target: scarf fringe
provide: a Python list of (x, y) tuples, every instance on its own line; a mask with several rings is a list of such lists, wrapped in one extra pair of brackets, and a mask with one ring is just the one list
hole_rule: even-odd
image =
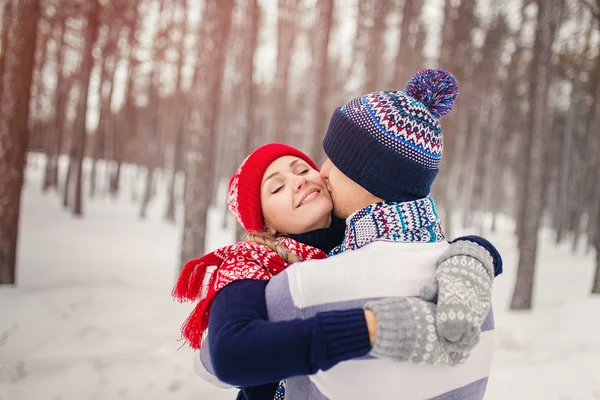
[(181, 272), (177, 282), (172, 292), (172, 296), (178, 301), (182, 303), (195, 301), (201, 293), (202, 285), (206, 272), (208, 266), (203, 262), (198, 259), (194, 259), (187, 262)]
[(202, 336), (208, 327), (210, 303), (207, 299), (202, 299), (196, 306), (192, 312), (183, 324), (181, 328), (182, 336), (191, 348), (198, 351), (202, 346)]

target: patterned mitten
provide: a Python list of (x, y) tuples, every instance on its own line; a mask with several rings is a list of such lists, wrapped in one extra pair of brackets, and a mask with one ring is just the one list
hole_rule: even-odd
[(494, 276), (494, 261), (487, 249), (476, 243), (466, 240), (460, 240), (453, 243), (440, 259), (436, 272), (436, 284), (423, 288), (421, 295), (424, 300), (434, 301), (437, 291), (437, 305), (436, 326), (440, 340), (447, 349), (453, 351), (462, 351), (472, 348), (478, 343), (482, 324), (491, 309), (491, 293)]
[(469, 355), (468, 351), (453, 352), (448, 350), (438, 338), (435, 325), (436, 305), (418, 298), (404, 297), (397, 297), (368, 302), (365, 307), (375, 314), (377, 330), (374, 346), (369, 354), (378, 358), (386, 358), (404, 362), (409, 361), (434, 365), (448, 365), (453, 366), (464, 362)]

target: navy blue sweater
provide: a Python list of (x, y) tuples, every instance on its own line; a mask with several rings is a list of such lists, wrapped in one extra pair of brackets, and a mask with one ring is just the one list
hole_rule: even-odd
[(308, 319), (277, 322), (268, 322), (265, 292), (267, 281), (241, 280), (232, 283), (223, 288), (215, 297), (211, 309), (209, 323), (209, 351), (215, 374), (221, 381), (237, 386), (253, 386), (301, 375), (311, 375), (320, 370), (327, 370), (339, 362), (367, 354), (371, 350), (367, 326), (363, 308), (341, 311), (334, 311), (319, 313), (314, 317)]
[[(276, 382), (294, 376), (313, 374), (320, 370), (327, 370), (340, 362), (365, 355), (371, 350), (369, 336), (363, 309), (323, 312), (309, 319), (277, 322), (269, 322), (265, 296), (267, 281), (242, 280), (231, 283), (219, 291), (215, 297), (211, 309), (209, 323), (209, 351), (215, 374), (222, 381), (235, 386), (253, 387), (269, 382)], [(491, 253), (494, 260), (496, 276), (502, 272), (502, 261), (496, 249), (485, 239), (478, 237), (465, 237), (460, 239), (473, 241), (483, 246)], [(267, 395), (246, 398), (250, 399), (273, 398)], [(275, 385), (270, 385), (263, 388), (270, 393)]]

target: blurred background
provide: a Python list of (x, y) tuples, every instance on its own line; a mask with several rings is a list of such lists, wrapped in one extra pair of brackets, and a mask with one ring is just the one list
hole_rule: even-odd
[(321, 142), (333, 109), (362, 94), (385, 89), (403, 90), (411, 74), (422, 68), (442, 67), (456, 75), (461, 91), (453, 112), (442, 120), (445, 147), (441, 169), (432, 192), (450, 239), (470, 232), (490, 238), (504, 257), (506, 272), (495, 280), (494, 295), (498, 337), (496, 356), (486, 399), (600, 399), (600, 338), (600, 58), (600, 0), (0, 0), (0, 400), (35, 399), (234, 399), (236, 391), (215, 388), (193, 375), (193, 353), (179, 341), (179, 327), (192, 308), (173, 302), (169, 294), (183, 262), (235, 240), (238, 227), (226, 207), (226, 186), (229, 178), (252, 149), (275, 140), (303, 149), (319, 163), (325, 160)]

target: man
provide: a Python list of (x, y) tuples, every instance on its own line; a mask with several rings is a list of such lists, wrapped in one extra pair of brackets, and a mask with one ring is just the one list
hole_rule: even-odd
[[(448, 247), (432, 200), (426, 197), (438, 170), (442, 152), (442, 135), (439, 118), (449, 112), (457, 95), (456, 83), (451, 75), (443, 71), (427, 70), (415, 75), (408, 84), (406, 93), (394, 91), (373, 93), (352, 100), (333, 114), (323, 145), (328, 158), (321, 171), (333, 198), (334, 210), (339, 217), (347, 218), (346, 236), (335, 256), (323, 261), (309, 261), (291, 266), (271, 280), (267, 287), (266, 295), (270, 322), (310, 317), (324, 310), (342, 310), (364, 305), (377, 320), (377, 331), (369, 358), (342, 362), (330, 369), (308, 377), (296, 377), (287, 380), (286, 399), (482, 399), (492, 363), (494, 327), (492, 314), (468, 322), (482, 325), (480, 341), (463, 364), (452, 367), (400, 363), (375, 357), (393, 342), (385, 323), (393, 319), (400, 300), (408, 308), (423, 307), (419, 299), (388, 299), (383, 303), (370, 300), (396, 296), (418, 296), (423, 288), (436, 282), (436, 263)], [(435, 329), (432, 316), (415, 321), (415, 329), (425, 330), (422, 345), (427, 349), (427, 329)], [(459, 265), (465, 260), (456, 257), (456, 273), (476, 274), (481, 265), (471, 264)], [(446, 315), (437, 311), (438, 331), (447, 320), (461, 318), (453, 313)], [(400, 345), (397, 359), (411, 358)], [(420, 360), (426, 362), (431, 355), (426, 352)], [(453, 282), (438, 282), (451, 288)], [(450, 341), (459, 339), (447, 332)], [(453, 299), (440, 299), (449, 305)]]

